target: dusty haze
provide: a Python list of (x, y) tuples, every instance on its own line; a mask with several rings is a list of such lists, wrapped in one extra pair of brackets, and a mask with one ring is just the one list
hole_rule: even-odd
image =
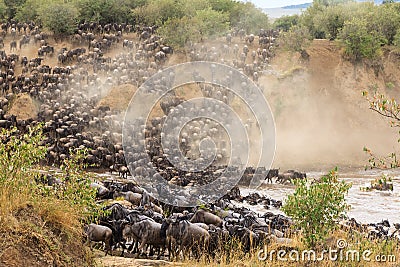
[[(275, 116), (277, 136), (277, 148), (274, 166), (283, 168), (324, 169), (336, 166), (345, 167), (362, 167), (368, 163), (368, 156), (362, 151), (365, 145), (378, 154), (385, 155), (397, 149), (398, 129), (390, 127), (387, 120), (370, 110), (368, 103), (361, 92), (368, 89), (371, 93), (375, 87), (393, 97), (398, 97), (398, 83), (399, 71), (395, 61), (385, 58), (384, 72), (376, 76), (372, 69), (361, 66), (355, 67), (341, 59), (339, 52), (334, 44), (325, 40), (315, 40), (313, 44), (308, 50), (311, 56), (309, 64), (300, 66), (296, 61), (297, 56), (281, 55), (273, 61), (273, 67), (280, 74), (266, 76), (261, 79), (261, 84), (273, 110)], [(391, 89), (387, 88), (390, 83), (395, 86)]]

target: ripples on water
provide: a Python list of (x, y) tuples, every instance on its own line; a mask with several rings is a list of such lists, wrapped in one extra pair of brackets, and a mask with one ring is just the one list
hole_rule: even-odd
[[(350, 217), (354, 217), (358, 221), (364, 223), (377, 223), (387, 218), (391, 223), (400, 223), (400, 170), (370, 171), (362, 171), (358, 170), (354, 171), (339, 172), (339, 178), (352, 183), (352, 187), (349, 191), (347, 198), (347, 202), (351, 205), (351, 209), (348, 214)], [(287, 195), (293, 192), (296, 187), (289, 185), (282, 185), (273, 183), (275, 184), (265, 184), (259, 189), (259, 193), (266, 195), (274, 199), (284, 201)], [(365, 192), (360, 190), (361, 187), (365, 187), (367, 185), (373, 180), (377, 178), (381, 178), (382, 174), (386, 174), (392, 177), (394, 186), (394, 191), (388, 191), (384, 192), (378, 191)], [(307, 177), (313, 178), (317, 178), (324, 174), (319, 172), (312, 172), (307, 173)], [(252, 208), (252, 209), (259, 212), (265, 212), (266, 210), (261, 207)], [(242, 195), (247, 195), (251, 191), (242, 189)]]

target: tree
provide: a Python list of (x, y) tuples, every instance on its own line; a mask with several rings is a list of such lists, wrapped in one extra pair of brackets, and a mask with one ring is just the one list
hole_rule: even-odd
[(345, 197), (352, 186), (344, 181), (339, 182), (336, 169), (323, 176), (317, 181), (310, 183), (305, 179), (295, 180), (296, 189), (294, 193), (288, 196), (286, 201), (282, 208), (283, 211), (294, 220), (295, 224), (301, 231), (304, 237), (305, 242), (309, 247), (314, 248), (330, 234), (336, 226), (336, 223), (340, 216), (344, 214), (349, 209), (349, 205), (346, 204)]
[(183, 4), (181, 1), (169, 0), (151, 0), (145, 5), (137, 8), (133, 10), (134, 17), (136, 22), (141, 23), (148, 25), (156, 25), (160, 26), (169, 20), (182, 18), (185, 14), (184, 13)]
[(208, 0), (213, 10), (230, 13), (239, 3), (236, 2), (231, 0)]
[(307, 47), (311, 44), (311, 40), (312, 38), (307, 28), (296, 25), (291, 28), (288, 32), (283, 33), (279, 39), (279, 46), (283, 49), (287, 51), (295, 52), (299, 52), (300, 53), (302, 58), (306, 60), (307, 60), (309, 56), (307, 52), (306, 51)]
[(229, 18), (227, 14), (222, 12), (213, 10), (210, 8), (207, 9), (199, 10), (196, 14), (193, 21), (197, 21), (197, 25), (195, 25), (198, 29), (202, 38), (208, 38), (213, 37), (220, 36), (224, 34), (228, 31), (229, 27)]
[(0, 3), (0, 19), (5, 19), (7, 14), (7, 7), (4, 1), (5, 0), (1, 0)]
[(399, 10), (397, 10), (395, 5), (388, 4), (384, 5), (376, 6), (374, 12), (370, 13), (371, 14), (369, 19), (369, 26), (370, 30), (374, 30), (380, 32), (384, 36), (387, 41), (387, 44), (393, 44), (394, 39), (396, 32), (400, 27), (400, 15)]
[(81, 21), (91, 21), (98, 22), (103, 24), (110, 23), (126, 23), (132, 20), (132, 14), (131, 10), (145, 4), (145, 0), (138, 1), (120, 0), (77, 0), (76, 6), (78, 7)]
[(344, 53), (346, 57), (355, 62), (361, 61), (364, 58), (371, 59), (375, 58), (379, 56), (381, 52), (381, 46), (387, 42), (383, 35), (378, 30), (368, 28), (370, 23), (367, 19), (358, 17), (353, 17), (350, 21), (346, 21), (344, 26), (339, 35), (341, 42), (344, 47)]
[(15, 18), (20, 21), (31, 21), (40, 22), (39, 19), (40, 10), (45, 6), (45, 1), (41, 0), (27, 0), (24, 4), (18, 7), (16, 13)]
[(198, 11), (200, 11), (210, 9), (218, 11), (225, 12), (220, 10), (212, 9), (212, 7), (209, 0), (195, 0), (189, 1), (181, 0), (182, 2), (182, 10), (184, 15), (190, 17), (194, 17)]
[(317, 3), (313, 3), (311, 6), (304, 11), (300, 18), (300, 25), (308, 29), (309, 32), (313, 38), (319, 38), (317, 39), (325, 38), (325, 35), (323, 30), (319, 28), (315, 25), (315, 17), (320, 14), (324, 12), (325, 8), (323, 5)]
[(4, 1), (6, 8), (6, 14), (7, 18), (14, 18), (17, 11), (17, 8), (22, 5), (27, 1), (25, 0), (6, 0), (8, 1)]
[(172, 18), (166, 21), (158, 30), (158, 32), (164, 39), (168, 44), (179, 49), (183, 49), (189, 41), (196, 42), (200, 41), (201, 35), (199, 30), (198, 23), (192, 18), (185, 16), (181, 18)]
[(332, 40), (336, 38), (339, 32), (343, 27), (345, 22), (348, 18), (346, 10), (349, 7), (346, 5), (335, 5), (333, 6), (329, 6), (324, 8), (323, 12), (317, 14), (314, 19), (314, 23), (316, 28), (324, 32), (324, 36)]
[(399, 29), (393, 39), (393, 45), (398, 49), (396, 50), (400, 51), (400, 32)]
[(278, 30), (282, 30), (286, 32), (293, 26), (297, 25), (299, 22), (299, 15), (295, 14), (297, 15), (285, 16), (283, 16), (275, 20), (273, 24), (273, 27)]
[(52, 3), (44, 7), (43, 7), (40, 13), (40, 18), (44, 26), (53, 32), (55, 36), (60, 37), (64, 37), (70, 34), (72, 34), (77, 25), (78, 19), (79, 14), (77, 9), (72, 4), (66, 3), (67, 4), (59, 3)]
[(232, 10), (231, 15), (231, 26), (235, 26), (241, 29), (244, 29), (248, 33), (258, 33), (261, 28), (266, 29), (270, 27), (269, 22), (268, 16), (262, 10), (257, 8), (250, 2), (241, 3), (234, 7), (237, 10)]

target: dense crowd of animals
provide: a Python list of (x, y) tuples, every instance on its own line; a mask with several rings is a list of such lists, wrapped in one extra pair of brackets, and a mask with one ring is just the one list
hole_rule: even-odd
[[(105, 243), (106, 254), (112, 248), (122, 247), (122, 256), (125, 252), (154, 255), (154, 249), (158, 249), (158, 257), (165, 257), (166, 252), (170, 258), (179, 257), (181, 252), (184, 257), (198, 257), (206, 254), (213, 255), (224, 250), (222, 243), (234, 239), (241, 240), (245, 251), (249, 252), (251, 248), (271, 241), (283, 244), (290, 244), (291, 240), (283, 236), (292, 224), (290, 219), (282, 215), (276, 215), (270, 212), (260, 215), (246, 208), (240, 207), (231, 201), (242, 202), (246, 201), (252, 205), (262, 204), (266, 207), (280, 207), (280, 202), (255, 194), (244, 197), (240, 195), (240, 191), (237, 186), (216, 203), (208, 205), (202, 208), (185, 209), (163, 204), (154, 199), (138, 186), (130, 182), (123, 183), (111, 180), (106, 180), (103, 185), (99, 182), (91, 186), (97, 187), (98, 197), (102, 199), (113, 198), (123, 196), (126, 201), (115, 201), (103, 208), (109, 212), (99, 220), (98, 225), (92, 224), (88, 225), (85, 229), (87, 240)], [(112, 238), (108, 237), (111, 229)], [(167, 212), (170, 216), (164, 216)]]
[[(90, 224), (85, 229), (88, 242), (103, 242), (106, 254), (115, 249), (114, 254), (132, 257), (132, 253), (137, 256), (156, 256), (162, 258), (177, 259), (191, 257), (197, 258), (203, 256), (212, 258), (218, 255), (229, 255), (231, 247), (227, 244), (234, 245), (234, 240), (241, 242), (243, 251), (248, 254), (252, 249), (259, 246), (276, 244), (282, 248), (290, 248), (295, 246), (292, 239), (288, 238), (295, 230), (291, 227), (293, 223), (289, 217), (268, 211), (262, 214), (255, 212), (250, 209), (243, 207), (241, 203), (247, 203), (251, 205), (262, 205), (265, 209), (280, 208), (283, 203), (255, 193), (242, 197), (239, 187), (235, 187), (217, 201), (202, 207), (190, 208), (180, 208), (160, 203), (148, 195), (142, 188), (131, 182), (123, 182), (110, 179), (103, 182), (93, 183), (93, 187), (97, 188), (98, 198), (104, 200), (123, 196), (125, 200), (118, 201), (114, 200), (103, 209), (109, 212), (99, 220), (98, 224)], [(374, 224), (362, 224), (353, 219), (344, 219), (338, 223), (342, 229), (348, 231), (356, 231), (372, 239), (386, 239), (391, 238), (400, 239), (400, 224), (390, 224), (387, 220)]]
[[(173, 93), (161, 100), (160, 105), (164, 115), (150, 119), (144, 128), (137, 129), (135, 138), (145, 137), (148, 149), (146, 156), (131, 150), (129, 155), (125, 155), (122, 143), (122, 115), (105, 107), (98, 108), (97, 104), (106, 91), (117, 85), (129, 83), (138, 87), (149, 77), (160, 70), (174, 52), (173, 48), (164, 43), (154, 27), (146, 27), (137, 25), (85, 23), (79, 24), (75, 33), (70, 39), (73, 47), (56, 50), (48, 35), (41, 30), (41, 26), (31, 22), (24, 23), (11, 21), (1, 25), (0, 53), (0, 128), (16, 127), (19, 133), (25, 132), (29, 126), (43, 123), (44, 143), (48, 148), (44, 164), (57, 165), (68, 157), (71, 149), (88, 148), (87, 164), (115, 172), (125, 179), (129, 174), (125, 158), (129, 158), (133, 162), (134, 176), (146, 175), (141, 167), (149, 158), (159, 171), (160, 175), (170, 183), (183, 186), (212, 182), (225, 167), (227, 144), (223, 140), (219, 143), (216, 163), (203, 171), (194, 173), (175, 170), (166, 158), (167, 151), (162, 149), (160, 130), (167, 114), (183, 100)], [(165, 250), (172, 257), (177, 257), (181, 253), (186, 256), (198, 256), (207, 252), (211, 257), (224, 247), (219, 245), (235, 238), (241, 241), (247, 253), (252, 247), (272, 241), (288, 245), (291, 240), (284, 237), (292, 223), (288, 217), (271, 213), (258, 214), (248, 209), (234, 205), (234, 201), (279, 208), (282, 203), (256, 194), (242, 197), (236, 187), (216, 203), (208, 205), (206, 209), (187, 210), (160, 204), (132, 182), (122, 184), (106, 181), (91, 184), (98, 190), (98, 198), (109, 199), (123, 196), (129, 204), (114, 203), (105, 208), (110, 212), (96, 224), (90, 224), (84, 228), (88, 241), (105, 242), (107, 252), (120, 246), (124, 250), (139, 252), (145, 254), (157, 248), (161, 256)], [(193, 61), (204, 60), (224, 63), (238, 69), (253, 79), (256, 83), (274, 55), (279, 32), (261, 29), (257, 36), (236, 28), (226, 35), (220, 47), (189, 43), (189, 59)], [(188, 158), (196, 158), (198, 152), (191, 146), (206, 136), (217, 138), (224, 135), (213, 121), (196, 121), (184, 130), (179, 146)], [(23, 120), (7, 112), (16, 96), (22, 93), (29, 94), (39, 105), (39, 111), (29, 119)], [(280, 174), (277, 169), (267, 171), (264, 167), (263, 172), (270, 183), (274, 177), (277, 182), (285, 183), (293, 180), (306, 178), (306, 174), (292, 170)], [(229, 104), (234, 97), (228, 91), (213, 85), (198, 85), (204, 96), (215, 98)], [(377, 237), (389, 236), (398, 235), (399, 225), (391, 226), (385, 223), (369, 226), (369, 233)], [(168, 86), (175, 77), (175, 72), (154, 84), (149, 93), (161, 86)], [(240, 183), (247, 185), (257, 169), (248, 166)], [(29, 58), (19, 53), (27, 46), (34, 46), (37, 50), (37, 57)], [(57, 57), (58, 67), (43, 64), (49, 57)], [(60, 182), (49, 177), (41, 181), (53, 186)], [(105, 56), (113, 49), (122, 49), (121, 53), (113, 57)], [(211, 113), (224, 112), (218, 105), (209, 109)], [(128, 36), (134, 32), (138, 36), (135, 42)], [(3, 44), (6, 38), (12, 39), (8, 48)], [(199, 130), (204, 126), (208, 127), (208, 131)], [(357, 225), (363, 232), (366, 227)], [(357, 223), (351, 221), (345, 225)]]
[[(155, 27), (121, 24), (112, 24), (102, 25), (95, 23), (83, 23), (78, 25), (76, 33), (70, 37), (73, 48), (64, 47), (57, 52), (48, 34), (42, 32), (40, 25), (10, 21), (1, 25), (3, 37), (1, 43), (7, 38), (11, 38), (10, 54), (7, 50), (0, 51), (0, 86), (1, 90), (0, 113), (0, 127), (6, 128), (17, 127), (19, 131), (24, 132), (27, 126), (44, 123), (45, 144), (48, 148), (45, 164), (56, 165), (69, 156), (70, 149), (79, 148), (87, 148), (89, 152), (86, 164), (118, 172), (124, 177), (128, 175), (122, 143), (121, 128), (123, 117), (119, 112), (112, 111), (105, 107), (100, 108), (96, 106), (103, 95), (111, 88), (117, 85), (129, 83), (138, 87), (150, 76), (162, 69), (168, 57), (173, 54), (173, 48), (163, 43), (161, 37), (157, 35)], [(265, 69), (274, 52), (278, 32), (261, 30), (258, 38), (268, 38), (268, 42), (260, 42), (259, 47), (238, 29), (227, 34), (223, 47), (210, 47), (200, 44), (190, 44), (190, 59), (223, 62), (244, 72), (256, 81), (259, 73)], [(23, 120), (6, 112), (16, 96), (22, 93), (29, 94), (39, 106), (38, 114), (33, 114), (31, 119)], [(153, 138), (146, 139), (152, 144), (150, 156), (165, 168), (167, 179), (182, 185), (190, 183), (190, 177), (182, 178), (179, 173), (173, 173), (163, 156), (163, 151), (156, 152), (159, 147), (159, 142)], [(232, 101), (232, 97), (227, 90), (209, 85), (200, 86), (204, 95), (228, 102)], [(162, 100), (160, 104), (165, 115), (181, 101), (174, 94)], [(164, 117), (155, 118), (143, 132), (137, 133), (154, 137), (153, 130), (159, 128)], [(189, 144), (196, 135), (195, 128), (188, 131), (182, 143), (188, 148), (188, 157), (193, 156)], [(19, 53), (26, 46), (38, 47), (37, 57), (29, 58)], [(57, 57), (58, 66), (50, 66), (43, 63), (47, 58)], [(122, 52), (114, 57), (105, 56), (112, 49), (120, 49), (122, 45)], [(231, 42), (234, 37), (247, 42), (241, 47)], [(226, 154), (226, 147), (221, 147), (221, 154)], [(219, 107), (214, 107), (212, 112), (219, 113)], [(160, 86), (169, 82), (160, 80)], [(137, 38), (131, 40), (132, 34), (136, 34)], [(167, 79), (175, 79), (174, 73)], [(138, 155), (132, 155), (140, 163)], [(211, 126), (213, 134), (216, 126)]]

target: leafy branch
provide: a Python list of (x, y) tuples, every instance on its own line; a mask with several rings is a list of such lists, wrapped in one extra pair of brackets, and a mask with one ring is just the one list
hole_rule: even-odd
[[(400, 127), (400, 106), (395, 99), (391, 99), (382, 94), (375, 92), (370, 99), (368, 92), (364, 90), (363, 95), (367, 100), (370, 104), (370, 110), (371, 110), (386, 118), (390, 119), (390, 123), (391, 127)], [(398, 158), (397, 153), (393, 152), (385, 157), (376, 156), (368, 147), (364, 147), (364, 151), (369, 155), (369, 165), (365, 168), (375, 169), (379, 169), (396, 168), (400, 166), (400, 161)], [(400, 139), (397, 140), (400, 142)]]

